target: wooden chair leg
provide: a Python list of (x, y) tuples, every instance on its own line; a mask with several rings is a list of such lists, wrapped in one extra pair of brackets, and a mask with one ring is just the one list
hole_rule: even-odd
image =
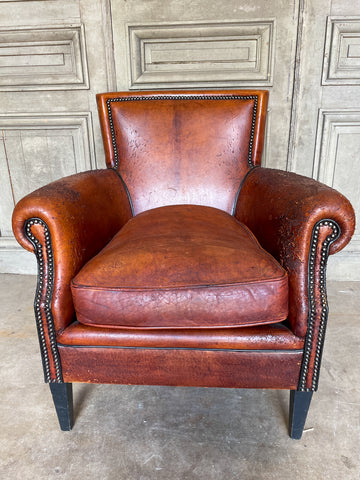
[(74, 423), (73, 414), (73, 402), (72, 383), (50, 383), (50, 388), (52, 395), (58, 418), (61, 430), (68, 431), (72, 429)]
[(290, 393), (289, 418), (289, 434), (291, 438), (296, 439), (300, 439), (302, 435), (308, 411), (312, 397), (313, 392), (306, 392), (291, 390)]

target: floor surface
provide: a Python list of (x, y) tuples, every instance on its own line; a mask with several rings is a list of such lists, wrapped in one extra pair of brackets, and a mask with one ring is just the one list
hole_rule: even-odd
[(331, 310), (318, 392), (314, 394), (303, 437), (300, 441), (289, 439), (287, 432), (288, 391), (277, 391), (160, 387), (92, 385), (80, 384), (74, 386), (75, 426), (71, 432), (60, 432), (48, 387), (44, 384), (32, 306), (36, 278), (30, 276), (0, 275), (0, 301), (1, 309), (0, 338), (0, 479), (49, 480), (56, 479), (123, 480), (252, 479), (341, 480), (360, 479), (360, 282), (330, 282), (328, 290)]

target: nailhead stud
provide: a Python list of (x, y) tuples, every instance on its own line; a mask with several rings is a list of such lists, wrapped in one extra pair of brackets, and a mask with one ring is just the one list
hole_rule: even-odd
[[(31, 219), (27, 221), (25, 228), (26, 235), (33, 245), (38, 263), (38, 285), (35, 297), (34, 305), (35, 315), (40, 342), (40, 346), (44, 369), (45, 378), (47, 382), (62, 382), (62, 377), (60, 360), (57, 348), (55, 330), (51, 309), (51, 302), (53, 286), (53, 256), (50, 233), (48, 227), (44, 221), (40, 219)], [(31, 226), (35, 224), (42, 226), (44, 231), (45, 245), (43, 246), (40, 241), (31, 232)], [(46, 257), (45, 257), (48, 268), (46, 290), (43, 295), (44, 281), (44, 256), (43, 247), (45, 247)], [(47, 346), (43, 318), (43, 313), (46, 320), (46, 328), (50, 343), (50, 352)], [(55, 366), (55, 379), (51, 379), (50, 356)]]
[[(324, 220), (317, 223), (313, 230), (312, 241), (309, 258), (309, 290), (308, 294), (309, 300), (309, 316), (307, 333), (305, 343), (303, 360), (298, 390), (303, 391), (313, 391), (317, 389), (320, 364), (321, 360), (321, 354), (325, 333), (328, 311), (326, 292), (325, 271), (330, 244), (338, 237), (340, 230), (337, 224), (332, 221)], [(319, 326), (315, 350), (314, 366), (310, 389), (306, 387), (307, 376), (309, 368), (309, 364), (314, 341), (315, 311), (316, 311), (315, 298), (315, 286), (314, 282), (315, 274), (315, 253), (318, 247), (318, 239), (321, 226), (331, 227), (333, 231), (324, 241), (321, 247), (321, 255), (319, 265), (319, 275), (320, 279), (319, 283), (321, 308)]]
[(111, 98), (106, 101), (111, 135), (111, 139), (113, 147), (114, 161), (114, 166), (117, 170), (119, 166), (118, 153), (117, 148), (111, 108), (111, 103), (114, 102), (148, 101), (152, 101), (165, 99), (170, 100), (221, 100), (231, 100), (235, 99), (242, 100), (254, 100), (254, 104), (251, 127), (248, 155), (248, 166), (251, 168), (255, 167), (252, 160), (253, 152), (253, 145), (256, 123), (258, 100), (258, 95), (252, 95), (247, 96), (237, 95), (177, 95), (179, 96), (172, 95), (160, 94), (155, 96), (135, 96)]

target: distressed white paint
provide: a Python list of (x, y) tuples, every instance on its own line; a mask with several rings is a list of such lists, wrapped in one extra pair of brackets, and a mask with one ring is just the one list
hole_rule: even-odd
[(35, 275), (37, 272), (36, 256), (20, 247), (19, 246), (14, 238), (9, 236), (10, 237), (0, 237), (0, 272), (5, 273), (26, 274)]
[[(358, 217), (360, 212), (360, 184), (358, 180), (360, 172), (359, 116), (360, 108), (360, 93), (358, 83), (360, 76), (360, 63), (357, 56), (360, 28), (360, 0), (349, 2), (341, 0), (320, 0), (312, 1), (304, 0), (304, 20), (301, 34), (302, 40), (299, 49), (296, 96), (294, 100), (293, 137), (289, 159), (289, 169), (307, 176), (312, 176), (338, 189), (351, 200)], [(345, 279), (360, 280), (360, 254), (359, 229), (357, 228), (354, 238), (344, 250), (329, 260), (328, 277), (332, 279)]]
[(84, 31), (83, 25), (77, 25), (61, 26), (54, 25), (46, 27), (22, 27), (0, 28), (0, 90), (43, 90), (88, 88), (88, 75)]
[(339, 18), (329, 17), (326, 36), (326, 41), (324, 57), (323, 80), (323, 85), (353, 85), (360, 84), (360, 17), (354, 18), (347, 17)]
[(0, 170), (1, 186), (0, 199), (1, 197), (0, 206), (0, 239), (4, 236), (12, 236), (11, 221), (11, 215), (8, 214), (13, 210), (15, 205), (13, 193), (9, 173), (9, 169), (4, 139), (2, 134), (0, 137)]
[(129, 39), (129, 51), (131, 78), (130, 88), (184, 88), (197, 86), (214, 87), (225, 86), (229, 87), (250, 86), (271, 86), (273, 62), (272, 56), (274, 37), (274, 21), (259, 21), (249, 22), (234, 22), (192, 23), (188, 24), (180, 23), (127, 25), (127, 32)]
[(84, 170), (104, 166), (104, 156), (95, 97), (96, 92), (115, 90), (115, 74), (113, 57), (110, 6), (110, 0), (51, 0), (47, 1), (0, 1), (0, 170), (2, 185), (0, 196), (0, 271), (35, 273), (34, 257), (17, 245), (11, 233), (11, 217), (15, 202), (30, 191), (58, 178)]
[[(332, 111), (320, 110), (319, 115), (318, 131), (313, 174), (314, 178), (342, 192), (347, 191), (347, 196), (353, 205), (360, 205), (360, 190), (359, 186), (360, 170), (360, 109), (356, 110), (344, 110)], [(358, 224), (355, 233), (350, 245), (347, 247), (347, 251), (358, 251), (360, 255), (360, 228)]]

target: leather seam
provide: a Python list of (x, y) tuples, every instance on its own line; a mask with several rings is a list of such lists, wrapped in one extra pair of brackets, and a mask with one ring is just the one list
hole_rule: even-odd
[(129, 203), (131, 211), (133, 217), (135, 216), (133, 203), (132, 200), (131, 196), (125, 181), (124, 180), (120, 173), (117, 169), (113, 167), (111, 170), (114, 171), (117, 176), (120, 180), (125, 190)]
[(238, 201), (242, 188), (250, 173), (262, 167), (259, 165), (255, 165), (250, 169), (249, 169), (240, 183), (239, 187), (236, 194), (234, 201), (231, 215), (234, 216), (235, 216), (236, 209)]
[(152, 288), (154, 287), (109, 287), (111, 286), (98, 287), (94, 286), (71, 283), (72, 288), (83, 289), (89, 289), (97, 291), (101, 291), (103, 290), (107, 291), (111, 290), (116, 291), (160, 291), (187, 290), (199, 289), (220, 288), (230, 288), (239, 286), (254, 285), (258, 285), (272, 283), (283, 283), (286, 278), (287, 280), (287, 273), (285, 272), (283, 276), (275, 279), (264, 280), (256, 281), (257, 280), (239, 282), (230, 284), (219, 284), (197, 285), (190, 285), (162, 287)]
[(195, 326), (191, 325), (180, 326), (162, 325), (150, 326), (142, 325), (138, 326), (134, 325), (126, 325), (114, 323), (100, 324), (92, 322), (88, 318), (81, 315), (82, 321), (78, 320), (84, 326), (96, 328), (107, 328), (117, 330), (135, 330), (146, 331), (167, 330), (171, 331), (176, 330), (182, 330), (186, 331), (191, 330), (203, 330), (208, 331), (222, 329), (230, 329), (249, 328), (272, 325), (278, 323), (280, 323), (286, 320), (286, 316), (275, 317), (269, 320), (254, 322), (243, 324), (238, 323), (230, 325), (211, 325), (211, 324), (202, 326), (196, 325)]
[(97, 349), (101, 348), (114, 349), (120, 349), (151, 350), (168, 350), (172, 351), (177, 350), (209, 351), (220, 352), (240, 352), (249, 353), (249, 352), (261, 354), (274, 353), (287, 353), (291, 354), (295, 353), (298, 354), (302, 353), (302, 349), (270, 349), (266, 350), (262, 349), (232, 349), (202, 348), (180, 347), (150, 347), (128, 346), (87, 345), (69, 345), (58, 343), (58, 346), (64, 348), (93, 348)]

